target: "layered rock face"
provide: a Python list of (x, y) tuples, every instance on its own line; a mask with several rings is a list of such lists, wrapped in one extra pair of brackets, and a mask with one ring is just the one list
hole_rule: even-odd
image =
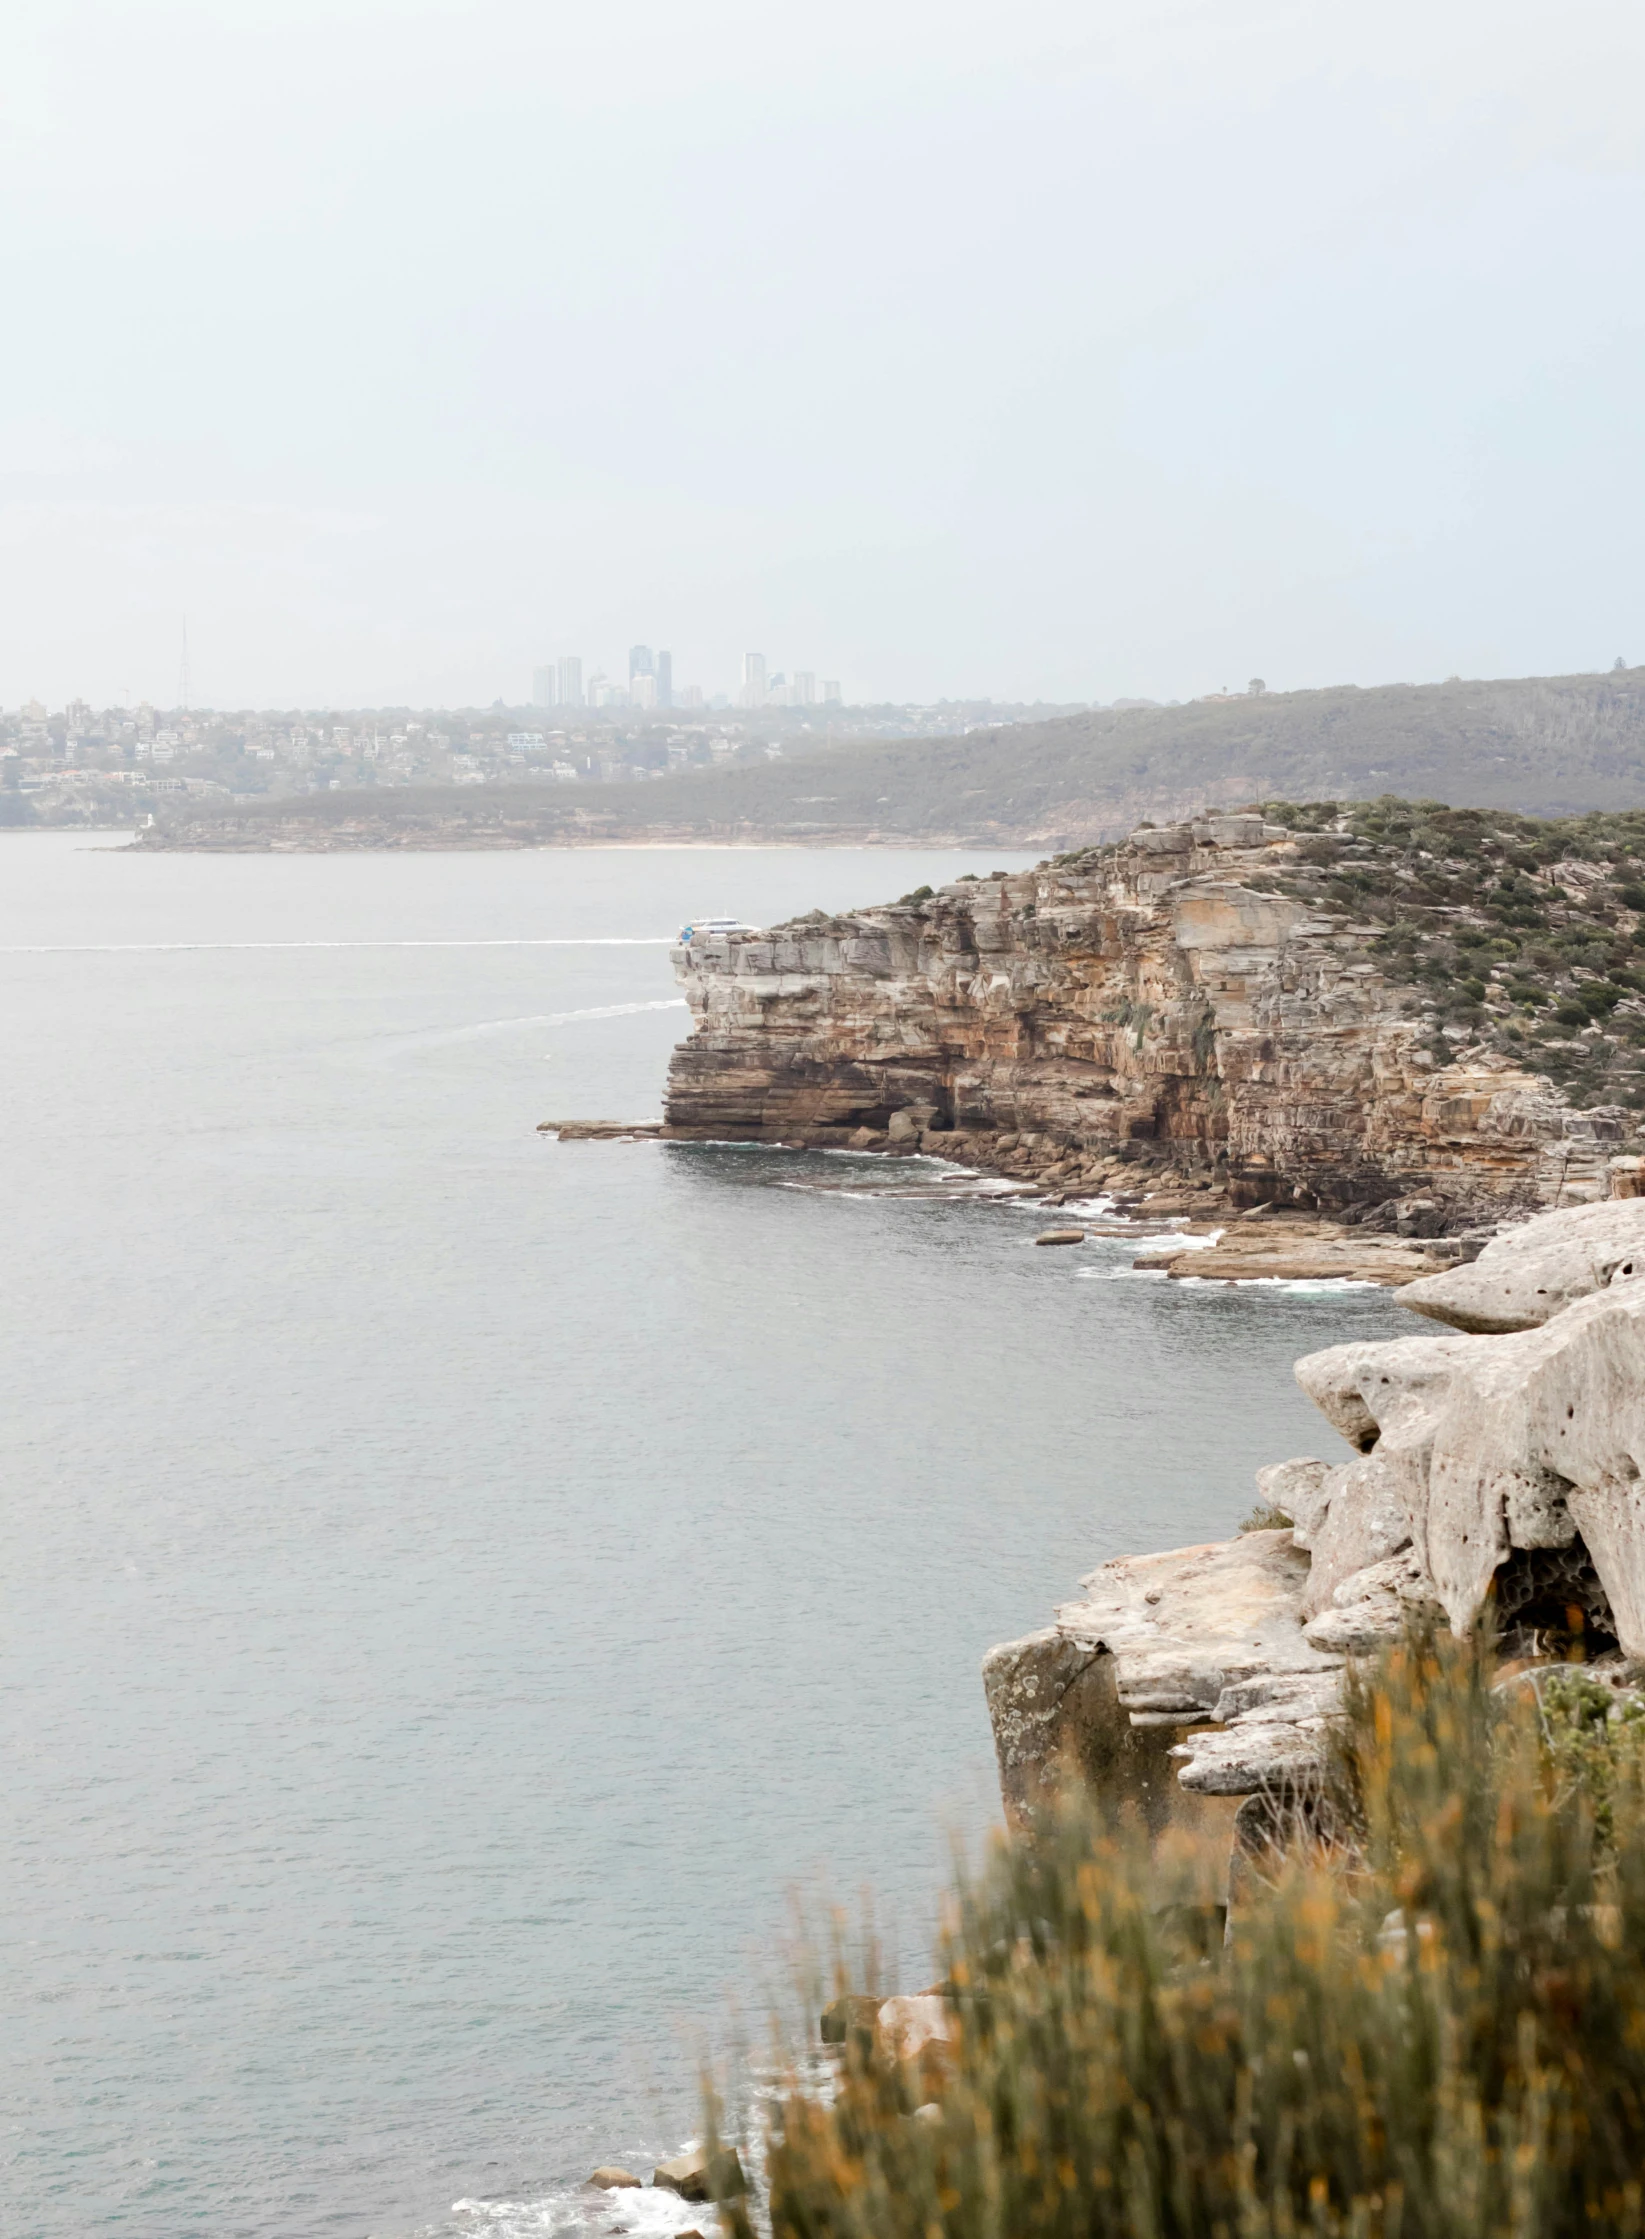
[(1262, 887), (1265, 875), (1295, 860), (1293, 835), (1250, 815), (1136, 833), (1129, 845), (1103, 856), (954, 884), (926, 899), (688, 944), (674, 953), (695, 1030), (673, 1059), (667, 1098), (667, 1133), (689, 1137), (941, 1149), (987, 1164), (998, 1148), (1034, 1145), (1040, 1166), (1113, 1159), (1211, 1169), (1231, 1183), (1235, 1200), (1353, 1210), (1428, 1188), (1456, 1219), (1482, 1219), (1601, 1191), (1604, 1157), (1622, 1133), (1617, 1115), (1571, 1112), (1545, 1081), (1482, 1049), (1436, 1064), (1400, 992), (1366, 951), (1368, 933)]
[(1395, 1636), (1416, 1609), (1459, 1630), (1475, 1622), (1491, 1597), (1510, 1652), (1527, 1657), (1584, 1650), (1617, 1676), (1635, 1678), (1645, 1647), (1645, 1199), (1550, 1212), (1496, 1238), (1473, 1264), (1421, 1280), (1399, 1295), (1450, 1333), (1332, 1347), (1297, 1363), (1299, 1383), (1355, 1452), (1341, 1463), (1300, 1457), (1259, 1473), (1262, 1499), (1292, 1523), (1227, 1542), (1111, 1561), (1090, 1575), (1050, 1629), (992, 1651), (983, 1669), (1008, 1814), (1021, 1825), (1068, 1778), (1140, 1804), (1156, 1824), (1184, 1808), (1167, 1783), (1206, 1798), (1293, 1792), (1318, 1774), (1347, 1659)]

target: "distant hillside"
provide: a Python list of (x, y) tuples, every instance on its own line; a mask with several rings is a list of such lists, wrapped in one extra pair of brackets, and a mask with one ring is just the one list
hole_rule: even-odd
[(651, 838), (906, 843), (914, 840), (1065, 848), (1117, 835), (1145, 819), (1168, 820), (1206, 804), (1261, 799), (1367, 799), (1389, 794), (1552, 816), (1645, 805), (1645, 667), (1593, 676), (1323, 690), (1194, 703), (1178, 708), (1099, 711), (943, 738), (843, 742), (770, 761), (627, 784), (380, 789), (174, 811), (143, 839), (145, 846), (227, 848), (510, 846)]

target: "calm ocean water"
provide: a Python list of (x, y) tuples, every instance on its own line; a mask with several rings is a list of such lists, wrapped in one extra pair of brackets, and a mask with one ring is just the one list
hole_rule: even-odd
[(693, 2130), (695, 2041), (757, 1989), (796, 1879), (879, 1892), (881, 1918), (917, 1950), (953, 1829), (974, 1833), (998, 1810), (977, 1663), (988, 1644), (1040, 1624), (1082, 1571), (1112, 1553), (1226, 1533), (1248, 1506), (1257, 1463), (1337, 1445), (1290, 1383), (1295, 1354), (1346, 1335), (1398, 1331), (1400, 1311), (1378, 1293), (1231, 1292), (1104, 1277), (1118, 1256), (1033, 1251), (1029, 1213), (887, 1192), (913, 1169), (765, 1150), (555, 1145), (533, 1133), (541, 1117), (651, 1115), (683, 1023), (663, 944), (684, 915), (726, 909), (756, 920), (880, 899), (990, 860), (972, 855), (707, 851), (285, 859), (131, 858), (107, 839), (27, 834), (0, 839), (0, 1121), (6, 1153), (3, 1887), (8, 1939), (2, 2228), (19, 2239), (276, 2239), (667, 2228), (698, 2218), (648, 2196), (591, 2205), (575, 2184), (598, 2159), (643, 2167)]

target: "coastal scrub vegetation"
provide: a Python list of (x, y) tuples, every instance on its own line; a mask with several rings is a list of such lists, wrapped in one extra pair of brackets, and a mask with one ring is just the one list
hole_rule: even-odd
[(1624, 807), (1645, 797), (1645, 667), (1599, 674), (1220, 695), (1177, 706), (1122, 706), (935, 737), (786, 739), (782, 758), (674, 773), (649, 782), (373, 788), (204, 807), (194, 798), (161, 816), (202, 846), (231, 828), (247, 842), (276, 825), (290, 844), (318, 844), (325, 827), (356, 827), (355, 845), (443, 845), (466, 833), (475, 844), (532, 845), (559, 838), (780, 837), (821, 845), (869, 839), (1058, 847), (1131, 830), (1146, 816), (1167, 822), (1202, 801), (1368, 799), (1387, 792), (1438, 797), (1547, 815)]
[[(1387, 796), (1366, 803), (1269, 801), (1260, 805), (1267, 822), (1288, 826), (1298, 840), (1295, 860), (1248, 877), (1246, 884), (1297, 899), (1364, 941), (1366, 956), (1408, 994), (1409, 1009), (1427, 1025), (1432, 1053), (1440, 1063), (1483, 1047), (1553, 1081), (1577, 1108), (1645, 1106), (1645, 808), (1550, 819)], [(1097, 865), (1110, 851), (1091, 848), (1056, 859), (1066, 864)]]
[(1645, 809), (1549, 820), (1390, 798), (1356, 806), (1274, 804), (1269, 814), (1301, 835), (1300, 863), (1274, 880), (1278, 887), (1365, 929), (1368, 953), (1389, 977), (1413, 990), (1416, 1008), (1432, 1029), (1436, 1057), (1476, 1040), (1550, 1078), (1579, 1107), (1645, 1104)]
[[(1553, 1667), (1501, 1681), (1489, 1642), (1413, 1634), (1352, 1682), (1332, 1772), (1238, 1847), (1228, 1936), (1206, 1894), (1204, 1855), (1072, 1806), (1026, 1841), (998, 1841), (980, 1871), (957, 1882), (941, 1953), (949, 2028), (941, 2069), (888, 2059), (865, 2029), (850, 2030), (831, 2076), (793, 2060), (767, 2117), (765, 2207), (776, 2239), (1473, 2239), (1638, 2233), (1645, 2222), (1645, 1728), (1591, 1672)], [(748, 2204), (721, 2207), (733, 2239), (750, 2239)]]

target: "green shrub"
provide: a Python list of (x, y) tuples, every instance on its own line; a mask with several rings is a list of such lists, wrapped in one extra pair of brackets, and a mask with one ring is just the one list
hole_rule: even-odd
[[(980, 1872), (958, 1883), (939, 1960), (956, 2032), (943, 2072), (898, 2070), (855, 2031), (835, 2075), (819, 2082), (810, 2055), (790, 2060), (768, 2117), (767, 2166), (771, 2239), (1499, 2239), (1564, 2239), (1639, 2232), (1645, 2223), (1645, 1800), (1639, 1726), (1617, 1726), (1588, 1679), (1498, 1690), (1487, 1648), (1441, 1639), (1407, 1641), (1352, 1687), (1335, 1773), (1307, 1793), (1274, 1801), (1267, 1837), (1246, 1847), (1227, 1945), (1222, 1945), (1205, 1852), (1071, 1806), (1030, 1842), (998, 1843)], [(755, 2228), (748, 2208), (730, 2201), (720, 2211), (735, 2239)]]

